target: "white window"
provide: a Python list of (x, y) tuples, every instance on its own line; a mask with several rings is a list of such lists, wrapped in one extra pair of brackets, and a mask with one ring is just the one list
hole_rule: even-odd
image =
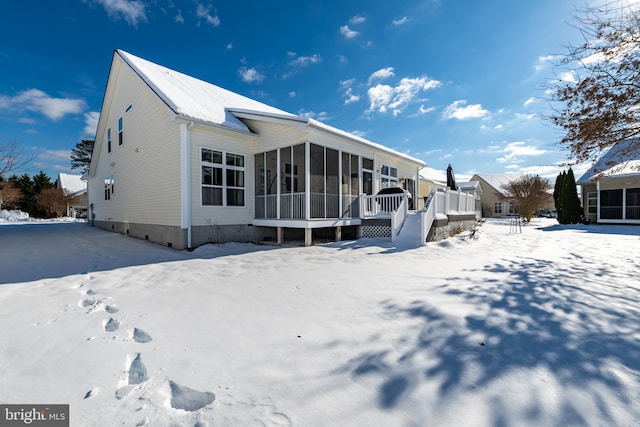
[(202, 206), (245, 206), (245, 167), (244, 156), (210, 149), (201, 148), (201, 184)]
[(588, 213), (591, 214), (596, 214), (597, 212), (597, 192), (589, 192), (587, 193), (588, 205)]
[(508, 214), (514, 214), (515, 212), (515, 207), (513, 202), (509, 202), (508, 207)]
[(107, 130), (107, 148), (109, 154), (111, 151), (111, 130), (109, 127)]
[(105, 200), (111, 200), (111, 198), (114, 193), (114, 176), (112, 175), (113, 176), (106, 177), (104, 181), (105, 183)]
[(381, 188), (398, 187), (397, 172), (397, 168), (386, 165), (381, 165), (380, 171), (381, 179)]
[(502, 214), (502, 203), (500, 202), (495, 202), (494, 205), (494, 213), (497, 214)]
[(121, 116), (118, 120), (118, 144), (121, 145), (123, 144), (123, 120)]

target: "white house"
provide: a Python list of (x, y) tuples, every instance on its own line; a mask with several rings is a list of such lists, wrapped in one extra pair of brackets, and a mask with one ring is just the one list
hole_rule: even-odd
[(366, 201), (384, 187), (400, 186), (417, 196), (418, 170), (425, 166), (424, 162), (323, 123), (286, 112), (140, 58), (117, 49), (113, 56), (101, 110), (88, 179), (89, 219), (96, 226), (181, 249), (212, 242), (275, 240), (302, 240), (309, 245), (314, 238), (340, 238), (341, 234), (358, 237), (366, 226)]
[(86, 215), (87, 203), (87, 183), (82, 180), (82, 176), (63, 173), (59, 173), (57, 180), (57, 188), (62, 189), (68, 197), (66, 209), (66, 215), (72, 217), (83, 217)]
[(576, 184), (581, 186), (584, 214), (591, 222), (604, 223), (613, 223), (640, 224), (640, 139), (633, 138), (621, 142), (613, 146), (602, 155), (587, 172), (577, 180)]

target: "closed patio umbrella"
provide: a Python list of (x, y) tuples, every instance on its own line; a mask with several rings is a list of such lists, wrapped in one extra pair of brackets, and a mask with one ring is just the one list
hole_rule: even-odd
[(449, 164), (447, 168), (447, 187), (453, 190), (457, 190), (454, 173), (451, 164)]

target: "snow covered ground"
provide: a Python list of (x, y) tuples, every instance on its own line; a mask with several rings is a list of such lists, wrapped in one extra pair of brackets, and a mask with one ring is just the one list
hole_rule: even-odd
[(277, 247), (236, 244), (202, 247), (193, 252), (181, 252), (89, 227), (87, 223), (0, 221), (0, 403), (70, 403), (71, 426), (147, 425), (152, 426), (493, 426), (640, 425), (640, 282), (639, 278), (640, 226), (561, 226), (549, 219), (536, 219), (520, 233), (511, 233), (508, 221), (487, 221), (474, 236), (464, 235), (422, 247), (372, 240), (349, 241), (309, 247)]

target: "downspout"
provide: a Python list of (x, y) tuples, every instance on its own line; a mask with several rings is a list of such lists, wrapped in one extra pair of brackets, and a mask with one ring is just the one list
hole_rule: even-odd
[(181, 228), (187, 230), (187, 248), (192, 248), (191, 212), (191, 185), (190, 156), (191, 150), (190, 131), (194, 124), (193, 122), (180, 124), (180, 139), (181, 179)]

